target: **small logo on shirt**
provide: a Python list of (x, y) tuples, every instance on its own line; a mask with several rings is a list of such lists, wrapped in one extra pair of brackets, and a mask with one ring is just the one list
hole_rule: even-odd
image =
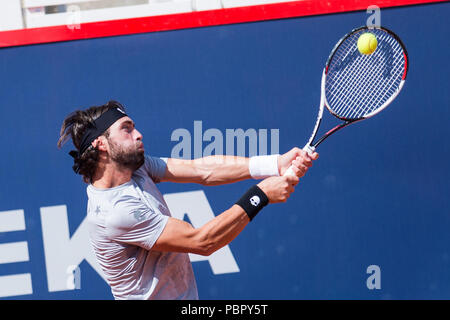
[(133, 214), (134, 218), (139, 222), (143, 221), (145, 218), (145, 212), (137, 210)]
[(254, 196), (250, 198), (250, 202), (253, 206), (257, 207), (258, 206), (260, 202), (260, 198), (259, 197), (255, 195), (256, 196)]

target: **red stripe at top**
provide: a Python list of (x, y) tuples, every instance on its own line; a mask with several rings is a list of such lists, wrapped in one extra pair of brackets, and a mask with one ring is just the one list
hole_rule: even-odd
[(0, 47), (4, 47), (83, 39), (162, 31), (221, 25), (268, 20), (296, 17), (364, 10), (375, 2), (379, 8), (440, 2), (445, 0), (427, 0), (423, 1), (413, 0), (399, 0), (395, 1), (389, 0), (353, 0), (331, 1), (304, 0), (299, 1), (262, 5), (183, 13), (146, 17), (87, 23), (81, 24), (79, 29), (69, 29), (66, 25), (48, 27), (34, 28), (0, 32)]

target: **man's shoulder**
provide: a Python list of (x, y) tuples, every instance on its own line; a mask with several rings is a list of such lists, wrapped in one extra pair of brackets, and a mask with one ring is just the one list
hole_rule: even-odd
[(108, 203), (111, 209), (122, 208), (122, 209), (127, 206), (132, 206), (138, 204), (142, 202), (140, 197), (138, 193), (136, 192), (133, 180), (131, 180), (124, 184), (117, 187), (106, 189), (100, 189), (96, 188), (91, 185), (87, 186), (87, 191), (89, 202), (100, 203), (98, 202)]
[(167, 165), (167, 158), (154, 157), (152, 156), (146, 155), (145, 157), (145, 161), (142, 167), (137, 170), (141, 169), (156, 183), (160, 182), (161, 180), (164, 176), (166, 171)]

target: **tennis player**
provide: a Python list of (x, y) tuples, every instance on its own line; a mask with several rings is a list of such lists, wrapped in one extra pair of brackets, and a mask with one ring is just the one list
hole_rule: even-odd
[[(81, 175), (87, 184), (88, 203), (87, 212), (91, 242), (97, 258), (115, 299), (198, 299), (197, 287), (188, 253), (209, 255), (232, 241), (267, 203), (285, 202), (299, 181), (318, 156), (316, 152), (311, 156), (296, 147), (283, 155), (258, 156), (249, 158), (229, 156), (213, 156), (192, 160), (173, 159), (151, 157), (145, 154), (142, 135), (136, 129), (133, 121), (119, 102), (111, 101), (107, 104), (73, 112), (63, 122), (58, 143), (59, 148), (71, 138), (76, 149), (69, 153), (74, 159), (74, 171)], [(195, 228), (187, 222), (172, 217), (166, 203), (155, 184), (164, 181), (217, 185), (235, 182), (251, 178), (264, 180), (253, 186), (233, 205), (200, 228)], [(296, 176), (281, 176), (292, 163)]]

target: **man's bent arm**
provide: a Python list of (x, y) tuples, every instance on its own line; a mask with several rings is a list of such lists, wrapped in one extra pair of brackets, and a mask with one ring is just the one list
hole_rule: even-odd
[(231, 242), (245, 227), (249, 223), (250, 219), (243, 209), (237, 205), (233, 205), (231, 208), (225, 211), (210, 221), (200, 228), (195, 228), (185, 221), (173, 218), (169, 218), (164, 230), (152, 248), (154, 250), (164, 252), (185, 252), (203, 255), (209, 255)]
[[(238, 202), (199, 228), (195, 228), (190, 224), (182, 220), (170, 217), (163, 231), (151, 249), (152, 250), (166, 252), (183, 252), (194, 253), (202, 255), (209, 255), (231, 242), (245, 227), (249, 222), (266, 203), (264, 197), (270, 203), (285, 202), (290, 195), (294, 190), (295, 185), (299, 182), (299, 178), (295, 176), (287, 176), (285, 177), (270, 177), (260, 182), (257, 186), (260, 190), (260, 194), (251, 188)], [(260, 195), (261, 204), (246, 205), (255, 193)], [(257, 212), (253, 211), (257, 207)]]

